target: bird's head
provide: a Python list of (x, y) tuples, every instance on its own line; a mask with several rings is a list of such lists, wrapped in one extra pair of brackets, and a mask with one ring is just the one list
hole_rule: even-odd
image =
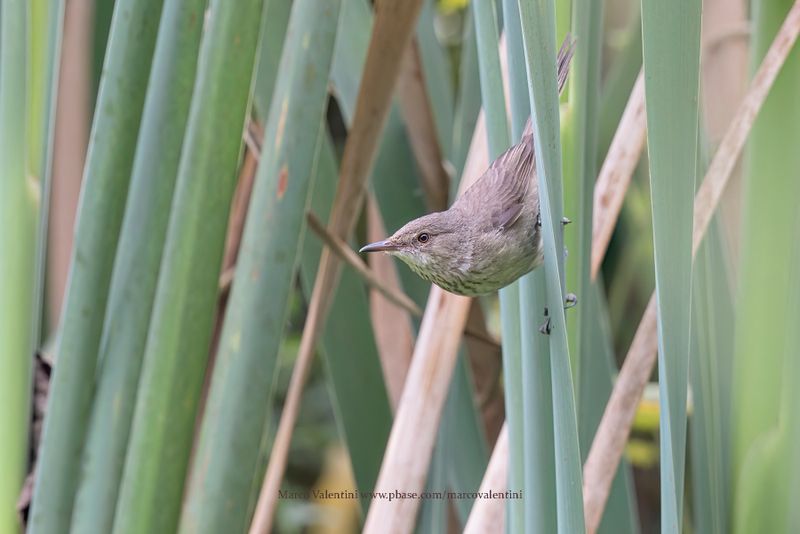
[(383, 251), (396, 256), (407, 264), (418, 274), (429, 281), (446, 276), (463, 263), (465, 255), (464, 228), (459, 216), (451, 211), (432, 213), (410, 221), (385, 240), (369, 244), (361, 248), (359, 252), (372, 252)]

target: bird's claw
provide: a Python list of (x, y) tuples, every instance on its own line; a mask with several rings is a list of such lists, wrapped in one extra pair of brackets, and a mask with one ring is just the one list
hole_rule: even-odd
[(537, 213), (536, 218), (535, 224), (536, 228), (541, 228), (542, 226), (541, 213)]
[(548, 336), (551, 332), (551, 320), (549, 316), (549, 311), (547, 307), (544, 307), (544, 315), (546, 319), (544, 323), (537, 329), (543, 334)]
[(561, 221), (562, 225), (566, 226), (572, 222), (569, 218), (565, 217), (562, 217)]
[(548, 317), (544, 323), (538, 328), (539, 332), (545, 335), (550, 335), (551, 331), (551, 321), (549, 317)]
[(577, 296), (573, 293), (568, 293), (565, 297), (564, 306), (564, 310), (569, 309), (575, 306), (578, 302)]

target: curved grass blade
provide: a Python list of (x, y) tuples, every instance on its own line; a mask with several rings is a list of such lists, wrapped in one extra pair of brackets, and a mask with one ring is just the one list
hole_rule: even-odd
[(249, 99), (262, 5), (261, 0), (232, 3), (212, 0), (208, 14), (210, 23), (203, 37), (196, 80), (180, 163), (138, 393), (113, 532), (174, 532), (177, 527), (199, 400), (209, 351), (226, 227), (237, 174), (236, 170)]

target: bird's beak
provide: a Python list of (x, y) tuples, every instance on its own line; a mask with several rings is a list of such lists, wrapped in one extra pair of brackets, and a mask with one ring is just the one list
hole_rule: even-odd
[(390, 251), (398, 250), (398, 246), (392, 243), (387, 240), (383, 240), (366, 245), (359, 250), (360, 253), (367, 252)]

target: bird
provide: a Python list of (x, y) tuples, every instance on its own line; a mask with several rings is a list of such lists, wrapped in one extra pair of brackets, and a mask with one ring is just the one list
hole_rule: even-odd
[[(491, 293), (510, 284), (543, 263), (543, 250), (539, 196), (531, 120), (529, 119), (519, 142), (500, 155), (488, 168), (447, 210), (428, 214), (412, 220), (384, 240), (364, 245), (359, 252), (385, 252), (405, 262), (417, 275), (451, 293), (472, 297)], [(557, 54), (557, 72), (559, 93), (563, 90), (573, 52), (573, 41), (568, 35)]]

